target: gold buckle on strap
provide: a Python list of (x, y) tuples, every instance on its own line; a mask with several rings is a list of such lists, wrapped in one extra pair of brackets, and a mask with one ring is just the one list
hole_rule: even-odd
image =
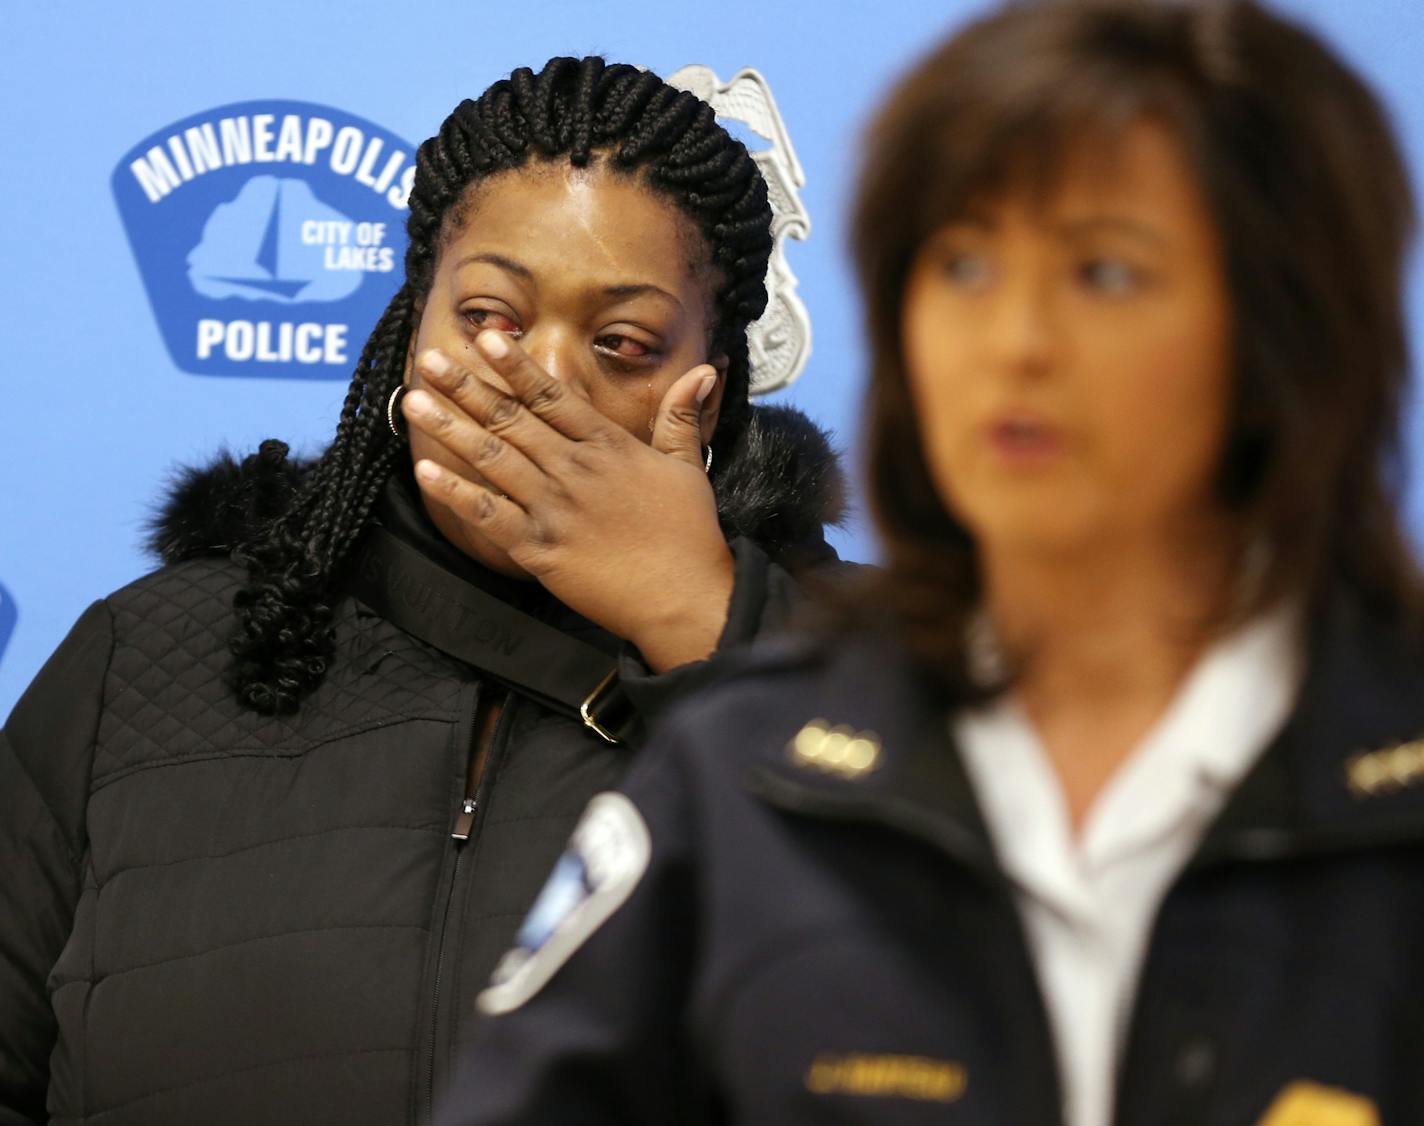
[(620, 741), (599, 722), (595, 709), (596, 703), (617, 678), (617, 668), (606, 675), (581, 704), (579, 709), (580, 715), (586, 727), (590, 728), (610, 744), (618, 745)]

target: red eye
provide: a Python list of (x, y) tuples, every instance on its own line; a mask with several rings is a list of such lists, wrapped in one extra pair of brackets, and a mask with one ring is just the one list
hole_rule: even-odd
[(596, 339), (595, 344), (601, 349), (625, 358), (641, 358), (650, 355), (652, 350), (647, 346), (629, 336), (618, 334), (607, 334)]
[(472, 308), (461, 313), (467, 321), (477, 332), (489, 329), (502, 332), (516, 334), (520, 331), (519, 325), (509, 316), (499, 311), (482, 308)]

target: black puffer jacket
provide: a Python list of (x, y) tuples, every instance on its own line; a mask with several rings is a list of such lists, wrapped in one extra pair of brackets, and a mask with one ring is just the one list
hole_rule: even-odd
[[(91, 607), (38, 676), (0, 733), (0, 1122), (239, 1124), (423, 1122), (474, 1017), (472, 1004), (591, 795), (616, 783), (630, 758), (576, 723), (517, 696), (505, 705), (480, 784), (475, 822), (467, 842), (451, 838), (462, 808), (479, 695), (500, 690), (466, 665), (419, 642), (348, 596), (336, 605), (337, 655), (323, 684), (293, 717), (264, 717), (242, 709), (223, 684), (233, 595), (244, 576), (226, 552), (273, 484), (227, 461), (182, 482), (158, 535), (168, 565)], [(839, 503), (839, 476), (825, 438), (798, 414), (763, 409), (744, 458), (719, 475), (719, 510), (732, 538), (738, 572), (723, 646), (755, 636), (784, 619), (794, 581), (773, 558), (807, 566), (835, 560), (819, 533)], [(612, 653), (619, 643), (530, 584), (508, 584), (447, 551), (402, 479), (388, 490), (379, 517), (395, 533), (539, 617)], [(638, 707), (652, 713), (709, 675), (705, 662), (654, 677), (623, 655), (624, 682)]]

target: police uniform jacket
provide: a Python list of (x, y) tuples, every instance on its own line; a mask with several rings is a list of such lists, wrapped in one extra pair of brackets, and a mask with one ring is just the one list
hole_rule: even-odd
[[(954, 746), (942, 696), (890, 638), (856, 637), (830, 647), (782, 648), (680, 711), (617, 793), (596, 800), (482, 1003), (491, 1014), (442, 1120), (467, 1126), (546, 1123), (938, 1123), (968, 1126), (1048, 1126), (1063, 1121), (1048, 1019), (1014, 901)], [(1337, 605), (1311, 635), (1305, 683), (1288, 724), (1234, 793), (1169, 891), (1156, 917), (1120, 1064), (1115, 1121), (1126, 1126), (1414, 1126), (1424, 1117), (1424, 665), (1390, 626)]]
[[(90, 607), (17, 705), (0, 735), (0, 1123), (360, 1126), (423, 1122), (475, 1015), (468, 1001), (507, 945), (590, 796), (617, 783), (633, 752), (606, 743), (577, 720), (517, 694), (505, 702), (478, 790), (468, 783), (479, 700), (506, 690), (463, 662), (409, 635), (350, 595), (334, 602), (336, 652), (321, 687), (291, 716), (263, 717), (241, 707), (225, 684), (234, 595), (244, 578), (227, 545), (289, 485), (258, 457), (240, 467), (227, 460), (188, 478), (158, 529), (169, 565)], [(719, 510), (736, 556), (736, 580), (723, 645), (747, 639), (780, 622), (794, 597), (792, 570), (834, 559), (821, 537), (821, 521), (834, 507), (838, 474), (824, 438), (799, 414), (759, 409), (744, 448), (718, 475)], [(377, 513), (391, 534), (536, 619), (618, 657), (621, 643), (530, 584), (504, 581), (450, 549), (424, 517), (407, 472), (395, 478)], [(625, 689), (648, 715), (707, 676), (705, 662), (653, 676), (628, 652), (621, 653)]]

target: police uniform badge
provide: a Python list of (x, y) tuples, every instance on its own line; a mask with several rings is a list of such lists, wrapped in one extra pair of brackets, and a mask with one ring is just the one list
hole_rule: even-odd
[(516, 1010), (539, 991), (592, 934), (627, 900), (648, 867), (652, 847), (646, 823), (631, 800), (621, 793), (609, 792), (594, 796), (574, 832), (567, 847), (516, 936), (514, 946), (498, 963), (490, 985), (477, 997), (478, 1010), (491, 1016)]

